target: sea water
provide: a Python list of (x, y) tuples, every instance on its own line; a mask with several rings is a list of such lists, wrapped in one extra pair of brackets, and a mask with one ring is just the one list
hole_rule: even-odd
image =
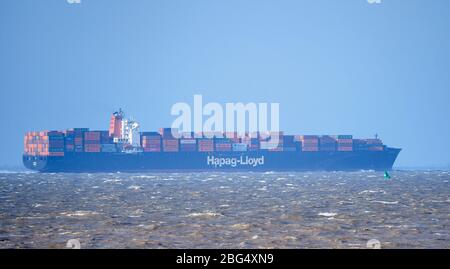
[(65, 248), (67, 240), (78, 239), (82, 248), (366, 248), (367, 242), (372, 239), (378, 240), (383, 248), (450, 248), (450, 173), (443, 171), (392, 171), (390, 179), (385, 179), (382, 172), (362, 171), (358, 172), (300, 172), (232, 173), (211, 172), (199, 173), (143, 173), (139, 174), (117, 173), (82, 174), (0, 173), (0, 248)]

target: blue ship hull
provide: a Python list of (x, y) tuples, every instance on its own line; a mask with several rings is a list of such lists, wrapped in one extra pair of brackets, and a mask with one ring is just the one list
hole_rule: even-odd
[(162, 152), (128, 153), (74, 153), (66, 152), (63, 157), (55, 157), (33, 156), (23, 155), (23, 162), (26, 168), (42, 172), (140, 172), (163, 171), (324, 171), (391, 170), (400, 150), (395, 148), (387, 148), (383, 151), (321, 152), (304, 152), (300, 151), (286, 152), (253, 151), (243, 152)]

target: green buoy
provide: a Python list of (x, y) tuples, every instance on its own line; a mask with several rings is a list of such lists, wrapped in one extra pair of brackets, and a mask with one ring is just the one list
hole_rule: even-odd
[(387, 179), (391, 179), (391, 177), (387, 171), (385, 171), (384, 174), (384, 178)]

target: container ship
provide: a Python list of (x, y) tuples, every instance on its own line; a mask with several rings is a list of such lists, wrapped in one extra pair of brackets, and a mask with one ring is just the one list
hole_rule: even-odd
[[(372, 139), (356, 139), (351, 135), (287, 135), (282, 132), (264, 134), (258, 133), (239, 135), (235, 132), (215, 133), (177, 133), (176, 129), (162, 128), (157, 132), (139, 132), (139, 125), (136, 121), (125, 118), (123, 111), (119, 110), (111, 115), (109, 130), (98, 131), (87, 128), (77, 128), (59, 131), (32, 131), (25, 133), (23, 163), (26, 168), (42, 172), (129, 172), (162, 171), (326, 171), (391, 170), (401, 149), (388, 147), (376, 136)], [(278, 143), (274, 145), (270, 137), (276, 135)]]

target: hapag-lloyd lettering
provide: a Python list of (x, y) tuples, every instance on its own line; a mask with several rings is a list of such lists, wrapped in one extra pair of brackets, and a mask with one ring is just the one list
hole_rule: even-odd
[(250, 166), (255, 167), (259, 165), (264, 165), (264, 156), (258, 157), (241, 156), (239, 157), (223, 157), (207, 156), (207, 165), (213, 166), (216, 167), (229, 166), (233, 167), (242, 166)]

